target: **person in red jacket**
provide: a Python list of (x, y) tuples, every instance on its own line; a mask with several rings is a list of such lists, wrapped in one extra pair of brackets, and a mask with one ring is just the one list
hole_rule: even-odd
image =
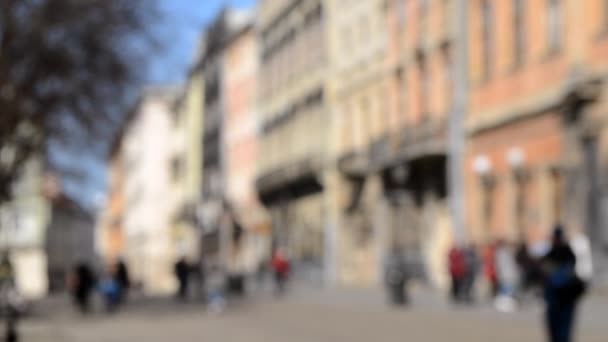
[(285, 253), (282, 248), (278, 248), (273, 255), (271, 262), (272, 267), (274, 272), (276, 289), (277, 294), (282, 294), (285, 290), (285, 284), (287, 280), (289, 274), (290, 268), (289, 262), (286, 257)]
[(491, 298), (495, 298), (498, 294), (499, 287), (496, 266), (496, 243), (492, 243), (484, 248), (483, 257), (484, 273), (489, 284), (491, 288)]
[(452, 300), (455, 302), (458, 302), (463, 299), (463, 287), (465, 279), (466, 274), (466, 270), (465, 257), (462, 249), (457, 246), (453, 246), (449, 252), (449, 270), (452, 282), (451, 293)]

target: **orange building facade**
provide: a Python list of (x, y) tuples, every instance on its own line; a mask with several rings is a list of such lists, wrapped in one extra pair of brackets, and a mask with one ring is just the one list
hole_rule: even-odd
[(231, 244), (230, 263), (235, 272), (254, 272), (260, 264), (269, 259), (270, 245), (270, 230), (265, 211), (259, 201), (255, 187), (258, 153), (257, 133), (259, 126), (256, 108), (259, 65), (259, 53), (257, 37), (253, 20), (236, 32), (226, 44), (224, 52), (225, 94), (226, 94), (225, 139), (224, 143), (226, 156), (226, 196), (236, 223), (234, 229), (242, 229), (241, 238)]
[(604, 230), (606, 194), (605, 184), (606, 145), (606, 87), (608, 2), (597, 0), (576, 1), (568, 0), (544, 0), (540, 1), (500, 0), (492, 1), (476, 0), (469, 3), (470, 104), (466, 124), (468, 135), (466, 174), (467, 202), (467, 220), (470, 238), (484, 244), (496, 239), (506, 239), (512, 242), (534, 242), (547, 237), (553, 225), (563, 223), (572, 231), (583, 231), (605, 243), (607, 234)]
[(387, 41), (383, 54), (384, 68), (382, 80), (386, 90), (383, 100), (382, 112), (374, 116), (369, 127), (381, 127), (380, 132), (373, 134), (367, 146), (367, 167), (363, 169), (367, 180), (363, 183), (363, 194), (373, 188), (379, 193), (373, 222), (377, 236), (386, 240), (381, 254), (384, 260), (395, 250), (403, 254), (414, 276), (433, 286), (441, 288), (447, 286), (445, 255), (451, 241), (451, 226), (448, 207), (447, 170), (448, 147), (447, 142), (448, 119), (452, 112), (453, 84), (453, 50), (455, 43), (456, 19), (451, 14), (456, 1), (412, 1), (394, 0), (383, 3), (383, 11)]
[(101, 219), (99, 223), (97, 239), (99, 252), (104, 262), (108, 264), (114, 263), (117, 259), (121, 257), (124, 250), (124, 234), (122, 222), (123, 213), (125, 209), (123, 174), (124, 174), (123, 161), (120, 151), (117, 148), (111, 155), (109, 164), (108, 185), (108, 196), (106, 203)]

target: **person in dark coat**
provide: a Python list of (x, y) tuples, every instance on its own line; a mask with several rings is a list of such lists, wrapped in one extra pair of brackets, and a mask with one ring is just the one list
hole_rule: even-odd
[(3, 340), (9, 342), (15, 342), (19, 340), (19, 336), (17, 327), (21, 311), (18, 304), (14, 301), (20, 299), (14, 294), (16, 294), (14, 269), (8, 255), (3, 255), (0, 264), (0, 304), (1, 308), (5, 313), (5, 324), (6, 326)]
[(555, 342), (568, 342), (572, 340), (572, 331), (576, 307), (579, 298), (582, 293), (581, 286), (575, 271), (576, 258), (574, 253), (566, 240), (563, 227), (558, 225), (555, 229), (553, 235), (552, 247), (547, 255), (543, 258), (542, 262), (544, 274), (544, 295), (546, 303), (546, 320), (550, 341)]
[(406, 261), (402, 251), (400, 248), (394, 248), (388, 258), (385, 267), (385, 279), (388, 292), (391, 303), (395, 305), (402, 305), (407, 304), (408, 300), (406, 285), (408, 278), (408, 269)]
[(130, 278), (127, 266), (125, 262), (121, 259), (119, 259), (116, 265), (115, 276), (115, 280), (119, 287), (119, 303), (123, 303), (127, 300), (129, 291), (131, 284)]
[(523, 300), (530, 294), (536, 294), (541, 286), (542, 284), (542, 272), (540, 266), (539, 258), (536, 258), (530, 253), (529, 248), (526, 242), (521, 242), (517, 248), (516, 255), (516, 260), (520, 275), (521, 280), (520, 281), (519, 295)]
[(479, 256), (477, 252), (477, 247), (473, 244), (471, 244), (464, 249), (465, 274), (463, 279), (462, 290), (462, 298), (465, 302), (469, 303), (473, 303), (475, 295), (474, 294), (475, 286), (480, 267), (481, 262)]
[(95, 288), (96, 282), (95, 277), (91, 268), (85, 263), (80, 263), (75, 267), (74, 274), (73, 295), (77, 306), (81, 312), (81, 313), (85, 314), (89, 312), (90, 306), (90, 300), (91, 294)]
[(448, 255), (449, 269), (450, 274), (452, 282), (451, 287), (451, 297), (454, 302), (460, 302), (463, 297), (463, 287), (466, 275), (466, 264), (463, 249), (457, 246), (453, 246), (450, 250)]
[(184, 300), (187, 298), (190, 267), (185, 257), (181, 257), (176, 263), (174, 268), (174, 272), (179, 284), (177, 296), (179, 300)]

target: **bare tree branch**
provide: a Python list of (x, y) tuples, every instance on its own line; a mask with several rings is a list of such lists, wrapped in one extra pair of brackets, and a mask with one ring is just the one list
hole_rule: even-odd
[(94, 153), (104, 150), (120, 123), (123, 115), (143, 77), (145, 57), (157, 46), (151, 33), (151, 26), (158, 14), (153, 0), (0, 0), (0, 151), (13, 151), (15, 158), (0, 158), (0, 201), (10, 198), (10, 189), (25, 162), (33, 153), (42, 153), (49, 144), (87, 149)]

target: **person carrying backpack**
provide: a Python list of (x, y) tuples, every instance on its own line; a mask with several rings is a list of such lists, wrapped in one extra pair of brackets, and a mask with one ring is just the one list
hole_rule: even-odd
[(576, 256), (566, 240), (563, 226), (557, 225), (553, 233), (552, 245), (550, 250), (547, 255), (543, 258), (542, 262), (544, 274), (544, 296), (546, 303), (546, 319), (548, 334), (551, 342), (568, 342), (572, 340), (573, 323), (575, 319), (576, 307), (585, 289), (584, 283), (578, 276), (576, 272)]

